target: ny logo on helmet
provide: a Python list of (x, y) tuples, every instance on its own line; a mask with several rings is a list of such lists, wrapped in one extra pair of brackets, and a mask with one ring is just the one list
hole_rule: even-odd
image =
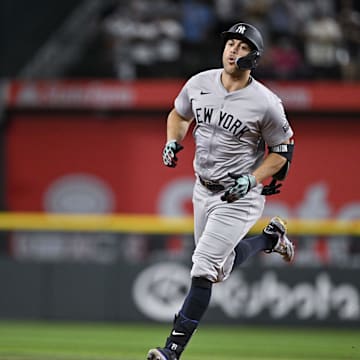
[(246, 26), (243, 25), (239, 25), (235, 31), (238, 33), (243, 34), (244, 34), (244, 33), (246, 30)]

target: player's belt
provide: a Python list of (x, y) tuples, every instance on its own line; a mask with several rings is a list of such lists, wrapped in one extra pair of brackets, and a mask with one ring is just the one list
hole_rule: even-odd
[(199, 176), (199, 180), (201, 184), (209, 190), (213, 192), (219, 192), (225, 190), (225, 187), (217, 181), (213, 181), (204, 179)]

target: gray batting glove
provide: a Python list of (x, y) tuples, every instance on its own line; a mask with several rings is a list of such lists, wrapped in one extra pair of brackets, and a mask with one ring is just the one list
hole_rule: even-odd
[(177, 165), (177, 161), (178, 159), (176, 155), (179, 151), (181, 151), (184, 147), (175, 140), (171, 140), (166, 143), (166, 144), (163, 150), (163, 154), (162, 156), (164, 165), (168, 166), (169, 167), (174, 167)]
[(238, 174), (228, 173), (231, 178), (235, 180), (235, 184), (231, 187), (221, 196), (221, 200), (231, 203), (245, 196), (251, 189), (257, 185), (257, 182), (255, 176), (248, 174), (236, 175)]

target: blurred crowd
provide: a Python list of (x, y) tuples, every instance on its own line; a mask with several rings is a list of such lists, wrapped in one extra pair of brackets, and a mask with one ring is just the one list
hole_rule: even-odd
[(219, 34), (238, 21), (249, 22), (257, 27), (263, 35), (265, 43), (265, 53), (256, 72), (257, 77), (272, 79), (306, 80), (329, 79), (351, 81), (360, 79), (360, 20), (359, 3), (351, 0), (217, 0), (135, 0), (131, 1), (115, 0), (107, 2), (99, 18), (97, 39), (88, 50), (87, 54), (73, 71), (73, 75), (113, 77), (125, 80), (140, 78), (187, 77), (199, 71), (221, 66), (221, 56), (222, 46)]

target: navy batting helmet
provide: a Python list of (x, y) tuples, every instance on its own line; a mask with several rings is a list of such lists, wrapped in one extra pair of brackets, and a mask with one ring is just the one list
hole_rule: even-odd
[(258, 65), (258, 60), (262, 54), (264, 50), (263, 38), (261, 34), (257, 28), (250, 24), (241, 22), (234, 25), (227, 31), (222, 32), (222, 36), (225, 42), (230, 39), (240, 39), (244, 41), (250, 45), (252, 51), (247, 55), (238, 59), (237, 62), (237, 66), (242, 69), (253, 69)]

